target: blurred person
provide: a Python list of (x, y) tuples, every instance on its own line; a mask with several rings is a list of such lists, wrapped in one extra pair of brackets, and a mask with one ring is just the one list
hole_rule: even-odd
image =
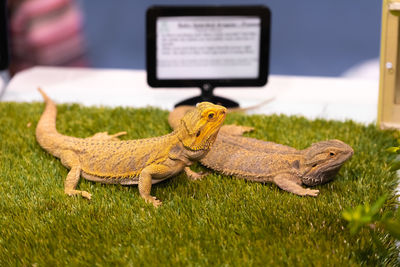
[(83, 32), (83, 17), (79, 7), (74, 0), (8, 0), (9, 20), (10, 52), (11, 56), (10, 65), (10, 74), (12, 75), (19, 71), (36, 65), (55, 66), (77, 66), (84, 67), (89, 65), (86, 56), (86, 44)]

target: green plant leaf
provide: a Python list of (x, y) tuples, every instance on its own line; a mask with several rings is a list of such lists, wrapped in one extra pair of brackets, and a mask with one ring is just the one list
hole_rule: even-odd
[(342, 212), (342, 217), (349, 222), (348, 226), (351, 234), (357, 233), (365, 225), (373, 223), (379, 219), (379, 212), (381, 208), (384, 204), (387, 198), (387, 194), (386, 194), (378, 198), (378, 200), (374, 202), (371, 207), (368, 203), (363, 205), (359, 205), (354, 209), (347, 209)]
[(387, 194), (386, 194), (382, 196), (371, 206), (369, 213), (371, 216), (375, 216), (379, 211), (385, 202), (387, 198)]
[(396, 170), (400, 169), (400, 161), (395, 161), (391, 163), (390, 164), (390, 170), (393, 171), (398, 171)]
[(353, 218), (353, 214), (351, 209), (347, 209), (342, 212), (342, 216), (345, 220), (350, 222), (350, 220), (351, 222)]
[(397, 221), (393, 219), (388, 219), (384, 221), (382, 221), (382, 224), (385, 230), (389, 232), (389, 234), (396, 238), (396, 239), (400, 240), (400, 222)]
[(390, 147), (386, 149), (387, 152), (392, 153), (400, 153), (399, 150), (400, 152), (400, 147)]

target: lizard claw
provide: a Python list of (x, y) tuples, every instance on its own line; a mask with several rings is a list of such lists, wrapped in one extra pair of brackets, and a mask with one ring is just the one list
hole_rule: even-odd
[(192, 180), (199, 180), (203, 178), (203, 177), (208, 175), (210, 173), (208, 172), (198, 172), (200, 173), (193, 172), (193, 174), (187, 176)]
[(255, 128), (254, 127), (246, 126), (241, 126), (242, 132), (243, 133), (251, 132), (255, 130)]
[(128, 134), (127, 133), (126, 131), (121, 131), (123, 132), (119, 132), (110, 136), (113, 138), (114, 138), (124, 135)]
[(193, 171), (188, 167), (187, 166), (184, 170), (187, 176), (190, 180), (199, 180), (203, 178), (205, 176), (209, 174), (209, 172), (200, 172), (198, 173)]
[(319, 190), (309, 189), (305, 189), (304, 195), (306, 196), (306, 195), (315, 197), (318, 196), (319, 192)]
[(92, 136), (87, 138), (88, 139), (102, 140), (115, 141), (119, 141), (118, 137), (124, 135), (128, 133), (126, 131), (122, 131), (112, 135), (109, 135), (108, 132), (101, 132), (97, 133)]
[(81, 193), (82, 197), (87, 198), (85, 199), (91, 200), (92, 193), (91, 195), (89, 192), (83, 191)]
[(150, 203), (154, 205), (153, 206), (157, 208), (158, 207), (163, 203), (155, 197), (149, 195), (144, 197), (143, 197), (146, 202), (146, 203)]
[(239, 136), (243, 135), (245, 133), (254, 131), (254, 127), (245, 126), (235, 125), (225, 125), (220, 128), (220, 134), (222, 131), (222, 133), (230, 135)]
[(80, 195), (84, 198), (85, 198), (89, 200), (91, 199), (91, 195), (90, 193), (86, 191), (74, 190), (66, 190), (65, 193), (70, 196)]

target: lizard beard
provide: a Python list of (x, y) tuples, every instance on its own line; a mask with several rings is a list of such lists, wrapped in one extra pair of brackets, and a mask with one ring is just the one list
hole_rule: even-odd
[(341, 166), (339, 166), (335, 168), (330, 168), (326, 170), (321, 169), (312, 173), (305, 175), (302, 179), (303, 184), (307, 185), (308, 186), (312, 186), (324, 184), (332, 180), (336, 175), (339, 171)]

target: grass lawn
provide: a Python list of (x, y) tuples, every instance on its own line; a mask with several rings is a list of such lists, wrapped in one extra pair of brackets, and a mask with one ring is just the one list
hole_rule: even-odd
[[(63, 183), (68, 171), (58, 160), (40, 148), (34, 137), (35, 126), (44, 107), (42, 103), (24, 104), (0, 103), (0, 266), (92, 266), (97, 265), (148, 266), (171, 265), (212, 266), (231, 265), (235, 266), (264, 265), (325, 266), (396, 265), (397, 256), (395, 242), (390, 236), (381, 235), (385, 249), (378, 249), (371, 240), (370, 231), (364, 230), (352, 237), (341, 214), (345, 208), (373, 202), (385, 192), (393, 192), (397, 178), (389, 169), (388, 163), (391, 156), (384, 149), (397, 144), (395, 132), (378, 130), (374, 125), (364, 126), (350, 121), (342, 122), (319, 120), (310, 121), (299, 117), (230, 114), (226, 122), (257, 127), (256, 131), (247, 135), (303, 149), (314, 142), (329, 139), (340, 139), (353, 147), (355, 154), (342, 168), (336, 179), (331, 183), (315, 187), (321, 191), (317, 198), (297, 196), (281, 190), (272, 184), (253, 183), (213, 173), (199, 181), (190, 181), (182, 174), (152, 187), (152, 193), (164, 202), (157, 210), (140, 199), (137, 186), (104, 185), (82, 180), (77, 188), (93, 193), (91, 201), (78, 197), (69, 197), (63, 194)], [(157, 109), (106, 108), (82, 107), (78, 105), (60, 105), (57, 126), (60, 133), (80, 137), (86, 137), (101, 131), (112, 133), (126, 130), (129, 134), (121, 139), (133, 139), (168, 134), (171, 130), (167, 123), (167, 112)], [(383, 209), (394, 209), (393, 196)], [(201, 165), (195, 165), (195, 170), (205, 170)]]

